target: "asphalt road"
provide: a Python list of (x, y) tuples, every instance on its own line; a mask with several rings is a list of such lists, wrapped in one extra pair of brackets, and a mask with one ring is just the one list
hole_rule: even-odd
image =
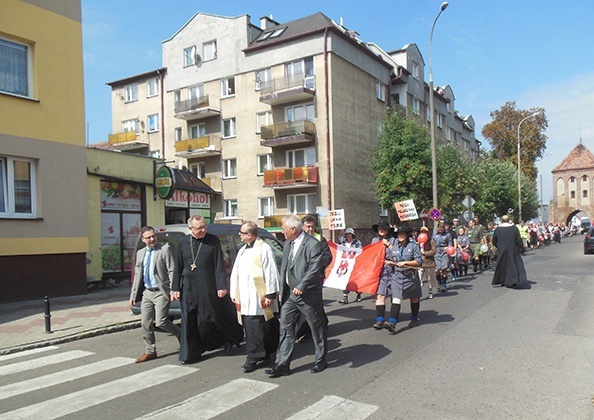
[(170, 419), (176, 418), (269, 419), (303, 418), (344, 419), (592, 419), (594, 388), (594, 276), (590, 268), (594, 263), (594, 255), (583, 255), (582, 237), (573, 237), (560, 244), (529, 252), (524, 259), (531, 284), (530, 290), (515, 290), (490, 286), (492, 268), (452, 283), (447, 293), (421, 303), (421, 325), (414, 329), (407, 328), (410, 306), (405, 301), (397, 334), (371, 329), (375, 316), (373, 297), (367, 296), (361, 303), (337, 304), (341, 291), (325, 290), (326, 308), (330, 320), (329, 339), (329, 370), (315, 375), (308, 372), (314, 359), (311, 343), (298, 343), (290, 376), (271, 380), (261, 370), (245, 375), (240, 368), (244, 361), (243, 349), (235, 349), (226, 357), (222, 351), (209, 354), (200, 362), (187, 367), (178, 364), (176, 339), (163, 333), (157, 335), (160, 359), (137, 365), (132, 361), (144, 352), (140, 330), (127, 331), (65, 344), (33, 354), (15, 354), (13, 358), (0, 358), (0, 418), (134, 419), (145, 416)]

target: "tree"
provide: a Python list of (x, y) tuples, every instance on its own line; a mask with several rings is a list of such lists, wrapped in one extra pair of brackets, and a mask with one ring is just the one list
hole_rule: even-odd
[(476, 181), (475, 166), (466, 155), (463, 154), (458, 147), (451, 143), (446, 143), (437, 150), (438, 185), (439, 205), (443, 213), (457, 215), (467, 210), (462, 203), (463, 199), (468, 195), (476, 199), (479, 193), (478, 184)]
[(381, 125), (382, 129), (378, 139), (378, 146), (373, 155), (370, 164), (375, 175), (375, 185), (376, 193), (379, 203), (385, 207), (390, 208), (395, 202), (412, 199), (418, 209), (425, 207), (430, 207), (432, 200), (432, 186), (430, 140), (428, 130), (415, 119), (408, 119), (395, 110), (389, 110)]
[(515, 101), (505, 103), (499, 110), (493, 111), (489, 114), (493, 120), (482, 128), (482, 134), (492, 147), (491, 153), (494, 158), (511, 162), (517, 169), (518, 126), (523, 119), (535, 113), (540, 113), (532, 118), (525, 119), (520, 128), (520, 152), (521, 170), (534, 184), (538, 171), (535, 160), (542, 157), (545, 149), (547, 137), (545, 133), (548, 123), (544, 108), (532, 108), (528, 110), (517, 109)]

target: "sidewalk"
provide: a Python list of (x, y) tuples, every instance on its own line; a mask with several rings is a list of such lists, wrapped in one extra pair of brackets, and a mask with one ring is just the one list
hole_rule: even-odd
[(140, 316), (133, 315), (130, 310), (128, 301), (130, 290), (126, 284), (120, 286), (91, 291), (85, 295), (55, 298), (50, 298), (51, 329), (52, 333), (45, 333), (45, 310), (44, 299), (4, 304), (0, 304), (0, 355), (51, 345), (138, 327), (140, 326)]

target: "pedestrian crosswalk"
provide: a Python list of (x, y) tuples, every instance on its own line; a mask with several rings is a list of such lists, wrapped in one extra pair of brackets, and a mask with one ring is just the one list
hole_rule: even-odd
[[(69, 415), (76, 417), (79, 412), (92, 409), (106, 402), (141, 394), (147, 389), (162, 384), (171, 383), (182, 378), (187, 382), (198, 372), (200, 368), (171, 364), (156, 366), (140, 372), (128, 373), (125, 366), (134, 366), (134, 358), (114, 357), (97, 361), (89, 359), (98, 358), (94, 352), (78, 350), (67, 351), (54, 346), (0, 357), (0, 378), (4, 378), (0, 386), (0, 419), (54, 419)], [(140, 416), (139, 419), (211, 419), (273, 392), (280, 392), (289, 385), (244, 378), (238, 378), (184, 400), (167, 404), (155, 411)], [(366, 419), (379, 408), (375, 405), (365, 404), (335, 396), (325, 396), (315, 403), (289, 417), (294, 420), (347, 418), (357, 420)], [(70, 389), (67, 385), (84, 378), (90, 381), (88, 386), (77, 388), (72, 392), (65, 391), (61, 395), (59, 389)], [(25, 374), (25, 379), (11, 381), (11, 375)], [(14, 402), (20, 397), (26, 402), (21, 406)], [(29, 360), (18, 361), (19, 356)], [(278, 394), (278, 398), (282, 400), (284, 394)], [(110, 379), (98, 380), (99, 376)], [(271, 415), (266, 418), (277, 418)], [(101, 415), (100, 408), (96, 408)]]

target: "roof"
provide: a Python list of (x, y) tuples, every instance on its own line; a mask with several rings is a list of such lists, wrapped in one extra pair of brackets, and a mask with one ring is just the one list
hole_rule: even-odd
[(594, 168), (594, 155), (589, 151), (587, 147), (583, 145), (580, 140), (580, 143), (573, 149), (569, 153), (563, 160), (560, 164), (555, 167), (551, 172), (553, 173), (561, 171), (565, 171), (583, 169), (590, 169)]
[(106, 85), (114, 87), (114, 86), (127, 84), (140, 81), (146, 80), (153, 77), (159, 77), (167, 72), (167, 68), (163, 67), (163, 68), (156, 69), (148, 72), (132, 76), (122, 79), (106, 83)]
[(213, 189), (190, 171), (186, 169), (170, 168), (173, 170), (174, 178), (174, 185), (176, 189), (180, 189), (188, 191), (191, 191), (213, 195), (219, 195), (221, 194)]

